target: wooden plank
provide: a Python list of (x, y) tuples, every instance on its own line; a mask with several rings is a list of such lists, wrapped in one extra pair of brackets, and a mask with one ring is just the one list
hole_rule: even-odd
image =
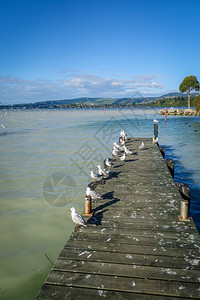
[(98, 275), (78, 273), (73, 273), (56, 271), (52, 271), (49, 275), (47, 279), (46, 283), (51, 284), (84, 288), (91, 288), (100, 289), (104, 291), (110, 290), (113, 291), (120, 291), (133, 293), (143, 293), (151, 295), (161, 295), (180, 297), (186, 297), (195, 299), (199, 299), (200, 291), (200, 283), (180, 282), (170, 281), (170, 285), (168, 280), (156, 280), (145, 278), (130, 278), (119, 276), (111, 276), (98, 274)]
[(171, 238), (167, 238), (165, 239), (159, 236), (155, 237), (148, 237), (150, 236), (143, 237), (139, 237), (133, 234), (132, 236), (124, 234), (124, 235), (117, 234), (111, 233), (107, 235), (106, 234), (102, 235), (98, 234), (92, 234), (88, 235), (87, 233), (81, 232), (74, 232), (70, 237), (79, 240), (87, 240), (89, 244), (90, 241), (95, 241), (99, 243), (102, 242), (108, 242), (124, 244), (128, 244), (132, 245), (136, 244), (155, 245), (166, 247), (167, 246), (174, 247), (187, 248), (191, 249), (192, 248), (197, 248), (199, 252), (200, 242), (200, 241), (196, 242), (197, 241), (193, 242), (192, 243), (190, 239), (186, 240), (175, 239)]
[(61, 252), (59, 258), (82, 261), (86, 260), (89, 261), (102, 262), (115, 263), (119, 263), (123, 265), (131, 264), (134, 265), (158, 266), (164, 268), (176, 266), (178, 268), (199, 270), (200, 261), (200, 257), (190, 257), (189, 254), (184, 259), (181, 257), (161, 256), (145, 254), (129, 253), (105, 252), (107, 251), (91, 251), (90, 249), (86, 250), (78, 249), (64, 248)]
[[(60, 299), (67, 300), (71, 299), (82, 300), (84, 299), (91, 300), (101, 299), (105, 297), (107, 298), (105, 299), (126, 300), (134, 299), (139, 300), (147, 300), (151, 299), (160, 300), (180, 300), (180, 297), (171, 297), (167, 296), (143, 294), (135, 293), (133, 299), (133, 294), (131, 293), (126, 292), (112, 291), (100, 289), (86, 288), (82, 288), (62, 286), (61, 286), (45, 284), (44, 283), (43, 288), (37, 298), (39, 300), (51, 300), (49, 299), (58, 300), (62, 300)], [(190, 298), (181, 297), (181, 300), (187, 300)]]
[[(137, 242), (134, 244), (128, 244), (122, 243), (124, 244), (108, 242), (110, 243), (104, 243), (103, 240), (100, 244), (95, 241), (91, 241), (86, 244), (84, 240), (79, 240), (77, 243), (77, 240), (72, 239), (67, 242), (64, 248), (66, 249), (70, 249), (70, 248), (74, 249), (89, 250), (95, 251), (99, 250), (100, 251), (111, 252), (113, 251), (119, 253), (131, 253), (139, 254), (143, 253), (146, 254), (144, 255), (153, 253), (158, 256), (166, 255), (168, 256), (185, 257), (186, 248), (184, 247), (168, 247), (170, 246), (165, 247), (158, 245), (152, 245), (138, 244)], [(199, 248), (189, 248), (190, 250), (190, 257), (196, 258), (200, 258)]]
[(84, 273), (99, 274), (105, 275), (122, 276), (128, 277), (130, 278), (135, 277), (153, 279), (157, 279), (184, 282), (194, 282), (199, 283), (200, 281), (199, 274), (198, 270), (179, 269), (172, 267), (170, 268), (156, 267), (140, 265), (126, 265), (125, 269), (120, 264), (116, 263), (112, 263), (87, 261), (76, 261), (65, 259), (58, 259), (54, 266), (54, 270), (56, 271)]

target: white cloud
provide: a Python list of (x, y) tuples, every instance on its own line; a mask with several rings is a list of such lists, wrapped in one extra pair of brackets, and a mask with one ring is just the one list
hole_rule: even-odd
[(148, 93), (152, 94), (165, 87), (163, 83), (158, 82), (160, 76), (149, 75), (125, 77), (113, 76), (108, 77), (101, 75), (85, 74), (81, 72), (77, 72), (75, 73), (68, 74), (61, 80), (48, 80), (42, 79), (30, 80), (14, 77), (4, 76), (0, 76), (0, 100), (2, 104), (11, 103), (24, 103), (49, 100), (74, 98), (79, 97), (132, 97), (132, 95), (138, 92), (144, 95)]

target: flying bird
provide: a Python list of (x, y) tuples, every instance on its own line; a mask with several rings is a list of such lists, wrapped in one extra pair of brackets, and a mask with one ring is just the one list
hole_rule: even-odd
[(159, 120), (155, 119), (152, 121), (155, 123), (159, 123)]
[(68, 211), (71, 211), (71, 217), (73, 221), (77, 226), (77, 227), (82, 226), (86, 227), (87, 225), (85, 221), (81, 215), (77, 213), (75, 208), (73, 207)]

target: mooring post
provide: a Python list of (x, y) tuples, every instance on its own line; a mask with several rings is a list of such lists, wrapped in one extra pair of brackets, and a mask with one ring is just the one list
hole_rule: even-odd
[(189, 215), (188, 211), (189, 213), (189, 201), (183, 199), (181, 200), (180, 215), (178, 217), (180, 221), (190, 221)]
[(158, 137), (158, 124), (154, 124), (154, 138), (157, 139)]
[(164, 159), (165, 157), (165, 148), (163, 147), (159, 147), (159, 149), (163, 157)]
[(92, 202), (91, 204), (92, 200), (90, 196), (85, 196), (85, 208), (83, 214), (85, 216), (91, 216), (93, 214), (92, 211)]
[(167, 107), (165, 107), (165, 124), (167, 120)]
[(170, 159), (166, 159), (165, 162), (173, 178), (174, 178), (174, 160)]
[(190, 187), (186, 184), (181, 182), (177, 182), (174, 184), (179, 191), (182, 197), (181, 203), (180, 212), (179, 220), (185, 221), (189, 221), (190, 220), (189, 216), (190, 206), (190, 197), (191, 199), (190, 191)]

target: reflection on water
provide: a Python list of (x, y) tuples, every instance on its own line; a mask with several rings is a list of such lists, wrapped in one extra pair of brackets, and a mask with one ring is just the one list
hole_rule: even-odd
[(160, 119), (159, 128), (159, 143), (166, 146), (166, 155), (175, 159), (175, 180), (188, 183), (192, 190), (192, 210), (195, 221), (200, 215), (199, 191), (200, 187), (200, 117), (169, 117), (165, 126), (163, 116), (157, 116), (157, 110), (151, 109), (107, 109), (105, 116), (103, 109), (89, 110), (52, 110), (16, 111), (0, 111), (1, 122), (5, 127), (0, 127), (0, 160), (1, 164), (0, 175), (1, 193), (0, 230), (0, 242), (1, 246), (0, 261), (1, 268), (0, 273), (1, 281), (0, 299), (34, 299), (51, 266), (44, 253), (54, 262), (65, 242), (69, 237), (74, 227), (68, 209), (73, 204), (81, 214), (83, 210), (85, 189), (90, 179), (89, 175), (90, 170), (96, 170), (96, 164), (102, 164), (103, 158), (111, 156), (112, 143), (118, 139), (119, 133), (123, 128), (132, 137), (153, 137), (153, 118)]

